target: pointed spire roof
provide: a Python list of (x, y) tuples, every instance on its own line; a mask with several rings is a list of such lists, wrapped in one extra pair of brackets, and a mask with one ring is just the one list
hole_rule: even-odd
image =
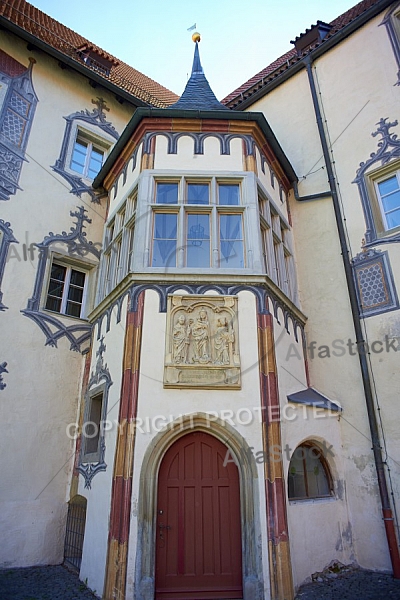
[(198, 45), (198, 41), (196, 38), (194, 57), (191, 76), (188, 81), (181, 97), (177, 102), (168, 107), (174, 109), (213, 110), (221, 110), (225, 111), (229, 109), (218, 101), (209, 84), (205, 76), (201, 65)]

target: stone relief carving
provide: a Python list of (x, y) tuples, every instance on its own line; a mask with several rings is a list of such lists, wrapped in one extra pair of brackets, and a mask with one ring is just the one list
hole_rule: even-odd
[(240, 388), (240, 361), (238, 340), (237, 303), (237, 296), (213, 296), (169, 295), (168, 300), (166, 347), (164, 381), (165, 387), (181, 387)]

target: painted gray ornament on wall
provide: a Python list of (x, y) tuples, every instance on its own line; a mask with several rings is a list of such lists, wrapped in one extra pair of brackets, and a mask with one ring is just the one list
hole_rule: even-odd
[(36, 59), (30, 58), (30, 65), (26, 67), (0, 49), (3, 67), (0, 73), (0, 88), (2, 88), (3, 101), (0, 107), (0, 200), (8, 200), (20, 189), (19, 180), (23, 164), (27, 161), (25, 152), (38, 100), (32, 82), (32, 69)]
[(103, 396), (99, 428), (99, 446), (98, 459), (94, 462), (89, 462), (85, 460), (85, 439), (82, 444), (77, 469), (83, 476), (85, 483), (85, 488), (90, 489), (93, 477), (98, 473), (106, 470), (105, 455), (106, 448), (105, 441), (105, 430), (102, 426), (107, 417), (107, 410), (109, 389), (113, 383), (110, 374), (107, 364), (104, 363), (103, 353), (107, 350), (102, 336), (99, 347), (96, 353), (97, 359), (95, 370), (92, 374), (89, 381), (85, 397), (85, 402), (84, 423), (90, 422), (90, 399), (92, 395), (92, 390), (98, 390), (101, 384)]
[(0, 364), (0, 390), (3, 390), (6, 386), (7, 384), (3, 382), (3, 375), (4, 373), (8, 373), (8, 370), (6, 369), (7, 365), (7, 362), (4, 362)]
[(1, 290), (1, 284), (7, 260), (10, 243), (18, 243), (14, 236), (9, 222), (6, 222), (0, 219), (0, 312), (5, 311), (8, 307), (3, 304), (2, 300), (3, 296), (3, 292)]
[(93, 203), (100, 203), (98, 196), (89, 183), (84, 181), (84, 178), (78, 174), (73, 172), (70, 167), (71, 158), (70, 153), (71, 145), (75, 140), (71, 138), (76, 135), (75, 122), (86, 123), (106, 133), (117, 141), (119, 136), (112, 123), (107, 121), (104, 111), (110, 111), (103, 98), (97, 96), (96, 100), (92, 99), (92, 103), (97, 106), (90, 113), (88, 109), (75, 112), (64, 118), (67, 121), (59, 157), (51, 168), (65, 179), (71, 187), (70, 192), (79, 197), (85, 192), (89, 194)]
[(40, 244), (35, 244), (39, 251), (39, 260), (33, 294), (28, 301), (27, 308), (21, 311), (26, 316), (32, 319), (42, 330), (46, 338), (46, 344), (57, 348), (57, 343), (60, 338), (66, 337), (70, 343), (70, 350), (81, 351), (81, 346), (90, 339), (91, 331), (91, 325), (86, 322), (82, 322), (67, 326), (59, 318), (48, 312), (42, 310), (40, 303), (47, 265), (52, 250), (56, 244), (61, 244), (67, 248), (69, 255), (81, 257), (91, 253), (98, 261), (100, 257), (100, 251), (93, 242), (86, 239), (85, 224), (93, 222), (86, 215), (86, 209), (82, 205), (75, 212), (70, 211), (71, 217), (75, 217), (76, 221), (68, 233), (64, 231), (60, 234), (49, 233)]
[(381, 118), (377, 125), (377, 130), (371, 133), (372, 137), (380, 136), (377, 146), (379, 150), (371, 153), (369, 158), (365, 162), (361, 162), (355, 178), (352, 183), (356, 183), (359, 190), (367, 228), (365, 235), (365, 242), (367, 247), (376, 244), (398, 243), (400, 240), (400, 235), (398, 232), (392, 235), (379, 236), (375, 220), (367, 183), (366, 178), (367, 171), (372, 167), (385, 166), (391, 161), (400, 157), (400, 140), (396, 134), (390, 131), (394, 127), (398, 125), (398, 121), (388, 122), (388, 118)]

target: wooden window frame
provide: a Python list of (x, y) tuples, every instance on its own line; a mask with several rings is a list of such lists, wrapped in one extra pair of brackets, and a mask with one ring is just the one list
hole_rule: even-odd
[[(333, 497), (334, 491), (332, 475), (328, 464), (322, 453), (322, 449), (316, 442), (305, 442), (298, 445), (293, 453), (289, 463), (288, 478), (288, 497), (289, 501), (302, 501), (324, 499)], [(328, 483), (329, 493), (315, 496), (313, 495), (309, 495), (307, 474), (306, 461), (306, 456), (302, 457), (303, 474), (306, 496), (292, 497), (289, 494), (289, 487), (290, 467), (292, 459), (299, 448), (306, 448), (307, 450), (318, 449), (320, 452), (319, 456), (317, 457), (324, 471)]]

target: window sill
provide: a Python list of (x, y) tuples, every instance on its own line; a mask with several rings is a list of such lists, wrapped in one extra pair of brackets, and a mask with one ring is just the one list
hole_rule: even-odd
[(80, 464), (92, 464), (99, 463), (101, 460), (100, 454), (94, 455), (95, 454), (91, 454), (89, 455), (83, 456), (80, 462), (82, 463)]
[(389, 238), (393, 236), (398, 235), (400, 232), (400, 226), (398, 227), (383, 231), (377, 233), (377, 239), (384, 239)]
[(76, 321), (82, 321), (87, 323), (88, 319), (85, 317), (76, 317), (62, 313), (56, 311), (52, 311), (43, 307), (40, 312), (47, 313), (51, 315), (57, 315), (60, 317), (67, 318), (65, 319)]
[(316, 498), (294, 499), (293, 500), (289, 499), (289, 505), (298, 505), (312, 504), (328, 502), (335, 502), (338, 498), (334, 495), (330, 495), (332, 496), (327, 496)]

